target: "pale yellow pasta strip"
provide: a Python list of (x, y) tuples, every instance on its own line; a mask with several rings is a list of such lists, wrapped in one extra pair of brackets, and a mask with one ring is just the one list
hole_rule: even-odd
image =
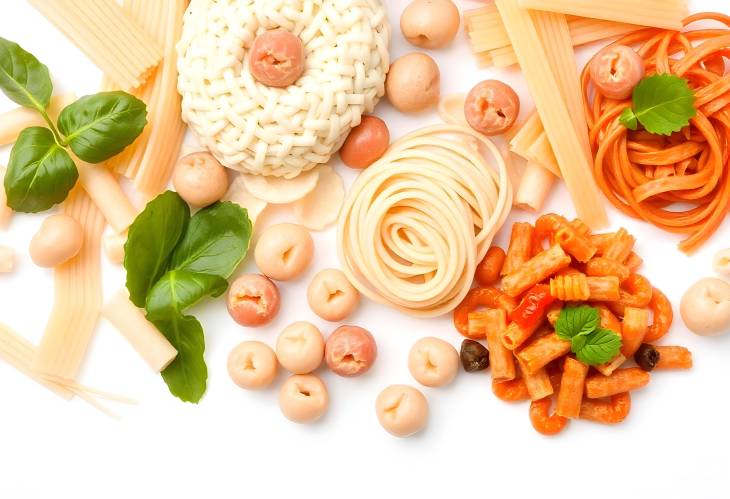
[(81, 224), (84, 234), (83, 245), (78, 255), (55, 269), (55, 300), (52, 312), (32, 366), (35, 371), (70, 380), (75, 379), (81, 366), (97, 323), (101, 308), (101, 289), (100, 244), (105, 222), (103, 215), (81, 187), (77, 185), (64, 203), (63, 212), (74, 218)]
[(159, 62), (163, 53), (161, 47), (134, 22), (114, 0), (28, 0), (31, 4), (55, 25), (107, 75), (122, 89), (129, 90), (140, 86)]
[[(477, 58), (478, 63), (483, 67), (493, 66), (500, 67), (506, 67), (517, 64), (518, 60), (505, 29), (500, 15), (494, 4), (480, 8), (466, 11), (464, 15), (467, 37), (471, 48)], [(580, 46), (599, 41), (620, 36), (641, 28), (639, 25), (602, 20), (568, 16), (568, 22), (572, 45)]]
[(142, 193), (150, 197), (156, 195), (165, 189), (177, 160), (186, 129), (181, 117), (181, 97), (177, 90), (177, 61), (176, 44), (180, 37), (184, 12), (183, 2), (172, 0), (163, 0), (163, 18), (166, 22), (164, 33), (164, 56), (159, 68), (153, 97), (154, 107), (151, 107), (149, 120), (150, 136), (139, 164), (135, 179), (135, 186)]
[(561, 80), (556, 76), (554, 68), (561, 68), (560, 60), (556, 55), (563, 47), (544, 47), (533, 16), (545, 15), (541, 13), (531, 13), (519, 7), (516, 0), (495, 0), (520, 62), (520, 65), (534, 98), (542, 122), (579, 217), (592, 228), (599, 228), (608, 224), (600, 193), (592, 175), (591, 158), (587, 150), (587, 129), (581, 134), (574, 125), (574, 119), (571, 115), (571, 105), (556, 97), (563, 95)]
[(591, 18), (638, 24), (647, 26), (672, 30), (681, 30), (683, 26), (682, 20), (690, 14), (685, 0), (613, 0), (606, 2), (598, 0), (519, 0), (519, 7)]
[(74, 160), (77, 166), (79, 174), (79, 182), (103, 214), (107, 221), (117, 233), (124, 232), (132, 223), (137, 215), (137, 211), (126, 196), (114, 175), (103, 165), (95, 165), (87, 163), (74, 156)]

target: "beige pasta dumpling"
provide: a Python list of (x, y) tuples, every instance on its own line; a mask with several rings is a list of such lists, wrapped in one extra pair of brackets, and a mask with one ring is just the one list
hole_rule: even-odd
[[(341, 146), (351, 129), (359, 124), (363, 114), (370, 113), (384, 93), (385, 76), (389, 68), (390, 27), (382, 0), (192, 0), (185, 15), (182, 35), (178, 45), (178, 89), (182, 96), (182, 117), (199, 139), (221, 163), (230, 168), (251, 174), (292, 178), (327, 161)], [(298, 37), (303, 45), (304, 65), (302, 74), (289, 86), (266, 85), (251, 72), (252, 48), (257, 37), (274, 30), (283, 30)]]

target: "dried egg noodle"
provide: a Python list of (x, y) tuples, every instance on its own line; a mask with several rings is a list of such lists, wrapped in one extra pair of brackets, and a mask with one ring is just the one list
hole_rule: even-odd
[[(455, 308), (469, 291), (476, 266), (486, 253), (495, 234), (505, 221), (511, 205), (512, 192), (505, 163), (498, 149), (490, 140), (466, 127), (455, 125), (440, 125), (419, 130), (395, 142), (382, 158), (368, 168), (357, 178), (346, 200), (338, 222), (338, 251), (343, 270), (352, 284), (364, 295), (377, 302), (390, 304), (408, 314), (424, 317), (441, 315)], [(467, 139), (475, 138), (482, 147), (482, 152), (469, 146)], [(495, 160), (496, 169), (482, 156), (486, 152)]]
[[(292, 177), (328, 161), (331, 155), (339, 149), (351, 128), (359, 124), (363, 113), (371, 113), (384, 91), (384, 81), (389, 65), (390, 26), (381, 0), (192, 0), (184, 18), (183, 34), (178, 45), (179, 90), (183, 97), (182, 106), (183, 118), (205, 146), (227, 167), (253, 174)], [(257, 82), (249, 72), (249, 50), (257, 35), (274, 28), (283, 28), (299, 36), (305, 47), (305, 72), (295, 84), (283, 89), (270, 87)]]

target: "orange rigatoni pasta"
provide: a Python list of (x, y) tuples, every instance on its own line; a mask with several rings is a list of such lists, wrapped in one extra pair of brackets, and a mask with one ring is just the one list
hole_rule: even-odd
[(596, 257), (587, 262), (585, 269), (587, 275), (596, 277), (613, 276), (617, 277), (621, 283), (625, 281), (630, 275), (632, 271), (625, 265), (619, 262), (603, 257)]
[(524, 365), (526, 372), (533, 374), (545, 366), (550, 362), (570, 352), (571, 348), (571, 342), (559, 338), (555, 333), (551, 333), (533, 341), (517, 353), (517, 357), (521, 360)]
[(585, 382), (586, 377), (588, 373), (589, 366), (571, 357), (566, 357), (557, 400), (556, 413), (560, 416), (567, 418), (575, 418), (579, 417)]
[(637, 367), (616, 370), (610, 376), (598, 375), (590, 376), (586, 381), (585, 389), (587, 398), (602, 398), (637, 389), (642, 387), (648, 384), (651, 377), (649, 373)]
[(635, 238), (628, 233), (624, 228), (620, 228), (615, 234), (603, 253), (604, 257), (611, 260), (615, 260), (622, 263), (625, 262), (632, 251), (635, 243)]
[(693, 365), (692, 353), (687, 348), (679, 346), (653, 346), (660, 355), (659, 360), (655, 368), (658, 369), (690, 369)]
[[(493, 373), (492, 390), (499, 399), (510, 402), (531, 399), (530, 417), (535, 430), (547, 436), (561, 432), (571, 419), (582, 419), (607, 424), (619, 423), (627, 417), (631, 406), (629, 392), (650, 383), (651, 375), (640, 368), (626, 366), (643, 343), (651, 343), (668, 332), (673, 320), (672, 307), (665, 295), (651, 285), (647, 277), (634, 273), (643, 261), (633, 250), (636, 241), (624, 228), (615, 233), (595, 234), (580, 220), (569, 221), (560, 215), (544, 214), (535, 221), (534, 230), (527, 224), (520, 224), (513, 230), (510, 250), (519, 266), (504, 276), (500, 285), (494, 276), (499, 265), (498, 250), (490, 250), (497, 257), (490, 265), (488, 282), (494, 287), (472, 289), (454, 313), (454, 322), (460, 332), (471, 337), (487, 338)], [(659, 356), (655, 369), (690, 369), (693, 355), (684, 347), (656, 346)], [(525, 240), (531, 231), (530, 258), (523, 262)], [(730, 107), (730, 79), (726, 89)], [(555, 412), (551, 415), (552, 400), (556, 401)]]
[(593, 244), (589, 238), (578, 233), (573, 226), (566, 226), (559, 229), (555, 234), (555, 242), (561, 246), (564, 250), (579, 262), (587, 262), (597, 253), (597, 247)]
[(554, 245), (549, 249), (533, 257), (522, 265), (522, 266), (504, 277), (502, 284), (505, 293), (512, 297), (516, 297), (536, 284), (546, 279), (556, 272), (570, 265), (571, 259), (563, 250), (559, 245)]
[(518, 269), (532, 257), (532, 245), (534, 229), (531, 224), (518, 222), (513, 225), (511, 235), (510, 241), (505, 260), (501, 272), (502, 276), (512, 273)]
[(633, 357), (643, 341), (648, 329), (648, 325), (649, 317), (648, 310), (631, 307), (627, 307), (624, 312), (624, 316), (621, 329), (622, 343), (621, 353), (627, 358)]
[(614, 276), (606, 276), (602, 277), (587, 277), (587, 283), (589, 290), (589, 299), (592, 301), (597, 301), (612, 302), (620, 300), (620, 282), (618, 277)]
[(531, 400), (538, 400), (544, 398), (553, 394), (553, 387), (550, 380), (550, 377), (545, 368), (540, 369), (533, 374), (529, 373), (520, 359), (517, 357), (518, 364)]
[(516, 377), (516, 370), (513, 356), (511, 352), (504, 347), (501, 339), (506, 328), (506, 321), (507, 317), (505, 311), (500, 309), (492, 309), (481, 313), (484, 317), (486, 324), (486, 337), (489, 353), (490, 366), (492, 371), (492, 378), (498, 381), (511, 380)]

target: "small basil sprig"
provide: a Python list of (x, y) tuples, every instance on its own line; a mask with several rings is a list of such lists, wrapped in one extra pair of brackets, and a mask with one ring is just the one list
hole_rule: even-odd
[(119, 153), (139, 136), (147, 122), (146, 104), (133, 96), (121, 91), (100, 93), (82, 98), (63, 109), (59, 117), (58, 126), (52, 121), (47, 112), (53, 90), (53, 86), (47, 67), (31, 54), (15, 43), (0, 37), (0, 89), (12, 100), (22, 106), (34, 109), (41, 114), (49, 128), (33, 127), (22, 131), (12, 150), (4, 184), (9, 206), (16, 211), (27, 212), (43, 211), (64, 200), (77, 181), (78, 171), (66, 148), (70, 148), (81, 160), (91, 163), (100, 163)]
[(172, 394), (184, 401), (196, 403), (201, 399), (206, 389), (207, 369), (204, 358), (205, 345), (203, 328), (194, 316), (184, 314), (188, 309), (206, 297), (218, 297), (228, 288), (227, 280), (247, 253), (252, 227), (246, 210), (231, 202), (217, 203), (201, 210), (191, 217), (188, 206), (176, 192), (167, 191), (149, 202), (130, 227), (125, 249), (124, 265), (127, 272), (126, 284), (132, 302), (146, 310), (146, 316), (166, 337), (178, 351), (177, 357), (161, 374)]
[(578, 360), (588, 365), (598, 365), (609, 361), (618, 354), (622, 345), (621, 337), (616, 332), (600, 327), (600, 317), (598, 309), (586, 305), (566, 307), (562, 309), (555, 325), (555, 331), (558, 337), (567, 341), (571, 341), (571, 351), (575, 353)]

